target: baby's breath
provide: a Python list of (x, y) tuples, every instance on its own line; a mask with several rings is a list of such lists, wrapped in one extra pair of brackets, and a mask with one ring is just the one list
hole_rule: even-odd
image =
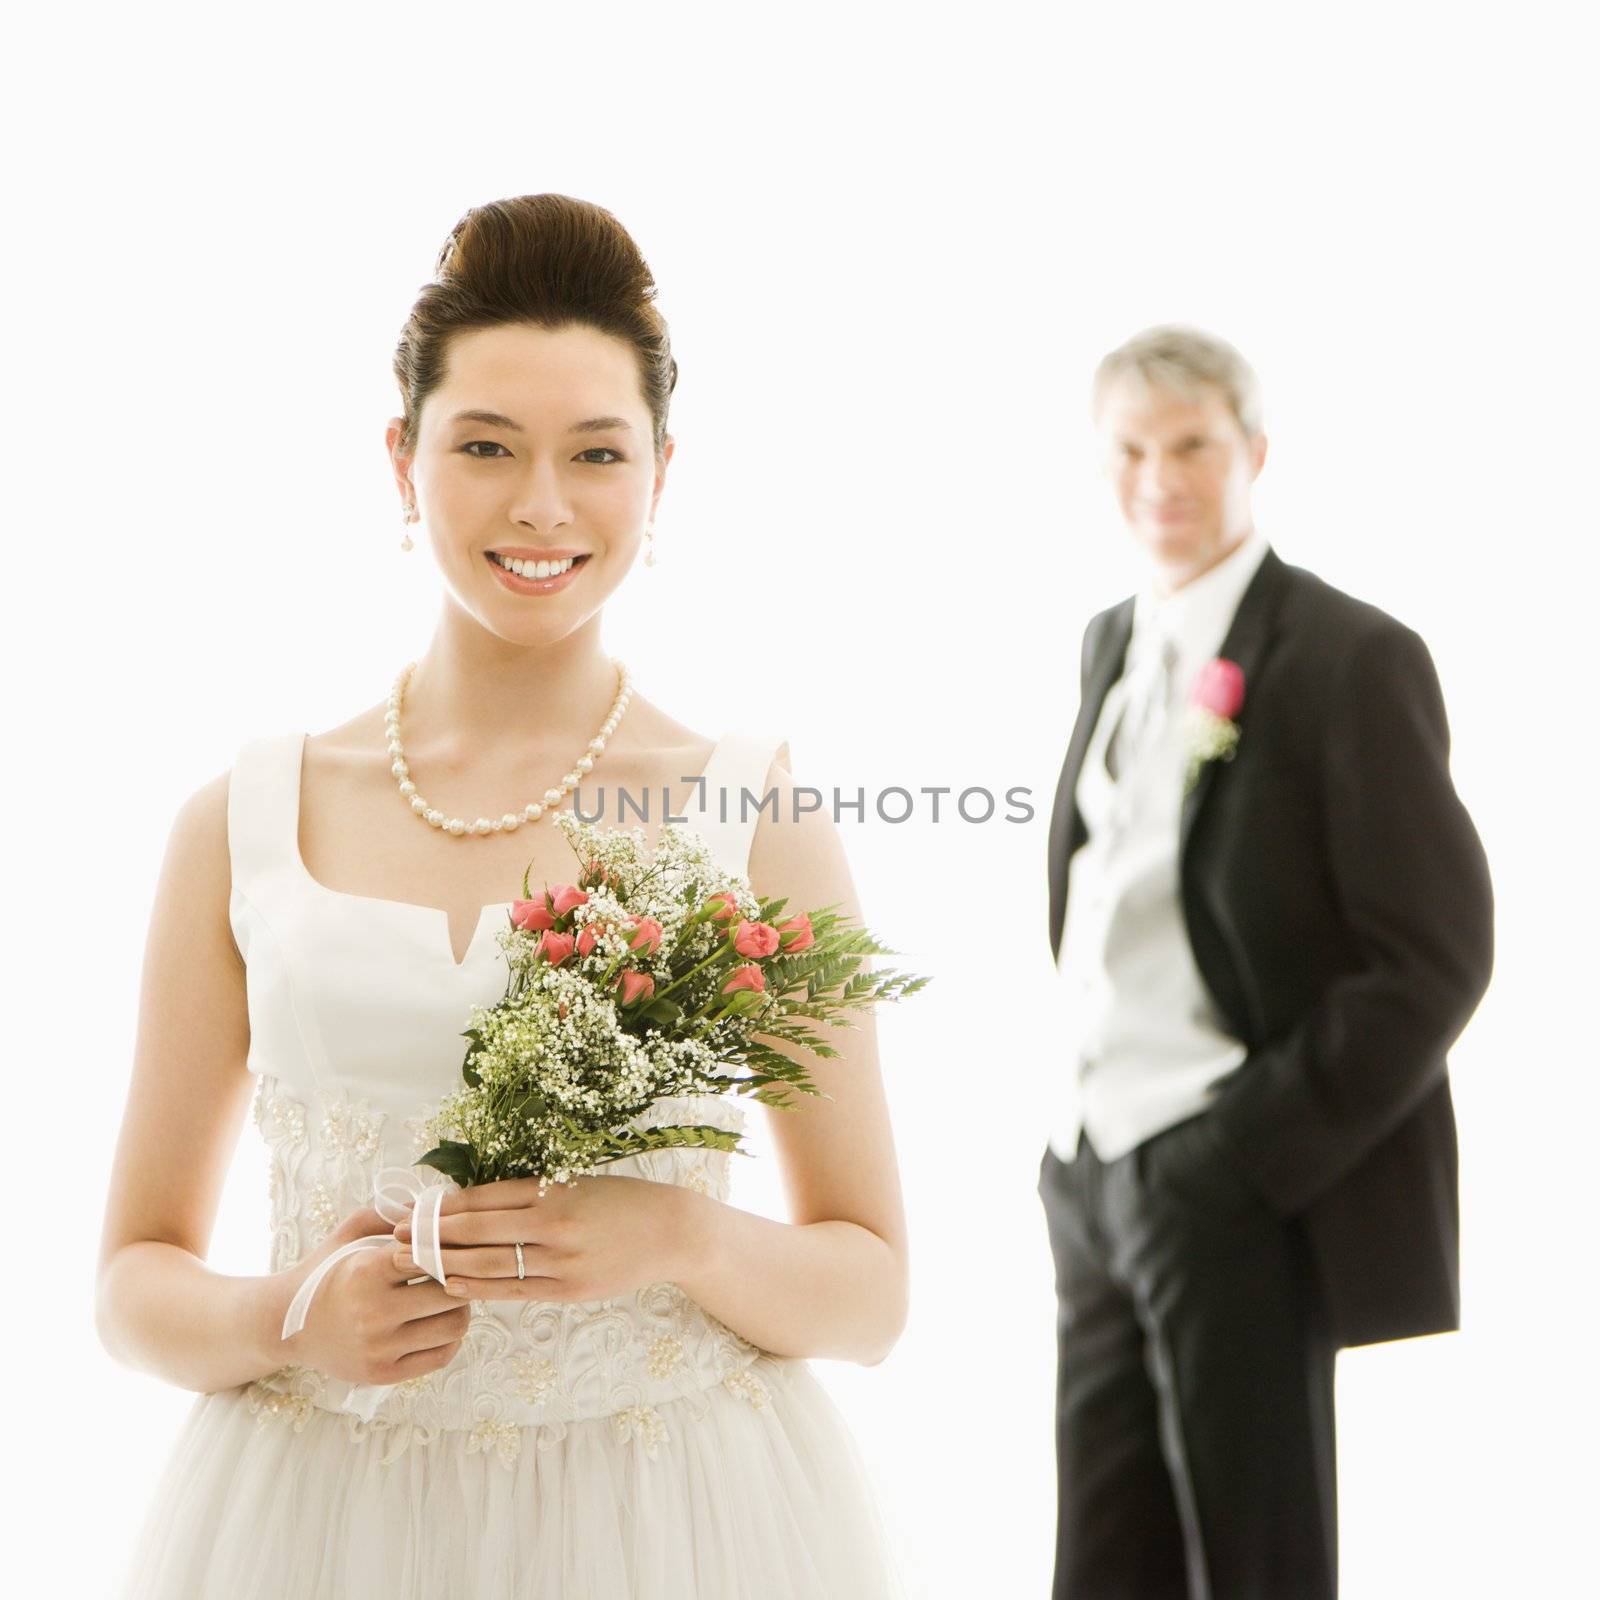
[[(424, 1131), (439, 1143), (421, 1159), (466, 1185), (518, 1176), (563, 1183), (606, 1162), (653, 1149), (692, 1146), (738, 1150), (738, 1135), (722, 1128), (644, 1117), (661, 1100), (708, 1094), (751, 1093), (773, 1105), (788, 1104), (776, 1086), (816, 1094), (802, 1063), (757, 1037), (758, 1033), (822, 1055), (837, 1054), (810, 1029), (815, 1020), (848, 1027), (842, 1013), (913, 992), (928, 980), (886, 971), (857, 972), (864, 955), (890, 952), (828, 910), (811, 913), (812, 945), (761, 960), (766, 990), (727, 997), (722, 989), (732, 968), (748, 960), (727, 946), (739, 919), (775, 924), (787, 903), (756, 897), (747, 879), (722, 869), (703, 836), (685, 824), (666, 824), (647, 853), (641, 829), (602, 828), (563, 811), (555, 819), (577, 858), (585, 900), (557, 920), (557, 931), (577, 940), (569, 956), (552, 966), (539, 932), (511, 925), (498, 935), (509, 968), (506, 994), (495, 1006), (471, 1008), (462, 1085), (440, 1104)], [(622, 1006), (615, 978), (624, 969), (650, 977), (654, 990), (632, 1006)], [(661, 926), (655, 950), (633, 950), (634, 928), (646, 917)], [(717, 895), (732, 896), (738, 916), (710, 916)], [(550, 908), (541, 889), (534, 903)]]

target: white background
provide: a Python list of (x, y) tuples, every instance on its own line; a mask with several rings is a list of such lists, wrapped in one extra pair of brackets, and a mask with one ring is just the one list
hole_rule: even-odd
[[(553, 189), (612, 208), (655, 268), (682, 371), (654, 569), (638, 568), (607, 614), (606, 645), (633, 665), (642, 691), (705, 733), (745, 723), (788, 735), (801, 783), (1031, 786), (1031, 823), (842, 824), (869, 922), (934, 984), (879, 1024), (914, 1243), (915, 1304), (905, 1339), (877, 1369), (818, 1363), (874, 1466), (917, 1595), (1044, 1595), (1053, 1534), (1053, 1284), (1035, 1182), (1052, 1073), (1044, 850), (1049, 801), (1074, 714), (1081, 625), (1140, 576), (1093, 455), (1084, 398), (1097, 357), (1146, 323), (1187, 319), (1231, 337), (1262, 373), (1271, 446), (1256, 513), (1281, 555), (1394, 612), (1431, 644), (1453, 721), (1455, 779), (1489, 849), (1498, 901), (1495, 983), (1452, 1057), (1463, 1148), (1464, 1332), (1343, 1354), (1338, 1391), (1345, 1594), (1572, 1593), (1590, 1581), (1594, 1475), (1593, 1004), (1596, 441), (1592, 95), (1568, 7), (1521, 4), (1499, 28), (1462, 6), (851, 7), (385, 6), (54, 8), (8, 68), (5, 661), (12, 802), (8, 1343), (9, 1464), (25, 1473), (29, 1521), (6, 1557), (16, 1590), (108, 1594), (189, 1396), (112, 1364), (92, 1332), (93, 1260), (129, 1065), (144, 927), (172, 813), (251, 736), (344, 721), (426, 645), (440, 596), (425, 544), (407, 557), (382, 444), (393, 342), (443, 236), (471, 203)], [(212, 1260), (240, 1273), (264, 1266), (265, 1170), (247, 1124)], [(745, 618), (731, 662), (691, 638), (702, 613)]]

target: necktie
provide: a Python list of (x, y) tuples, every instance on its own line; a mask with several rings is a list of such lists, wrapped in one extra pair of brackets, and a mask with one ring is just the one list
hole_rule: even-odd
[(1175, 642), (1155, 631), (1129, 672), (1128, 690), (1121, 715), (1107, 747), (1106, 758), (1107, 771), (1114, 780), (1131, 769), (1147, 742), (1160, 726), (1169, 708), (1178, 656)]

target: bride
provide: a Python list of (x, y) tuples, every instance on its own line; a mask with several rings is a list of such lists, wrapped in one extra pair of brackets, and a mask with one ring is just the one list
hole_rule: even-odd
[[(793, 1220), (779, 1223), (731, 1204), (726, 1153), (676, 1148), (628, 1159), (540, 1195), (531, 1179), (463, 1191), (442, 1218), (444, 1285), (418, 1270), (408, 1230), (376, 1208), (376, 1174), (424, 1154), (427, 1111), (458, 1082), (469, 1007), (499, 1000), (507, 971), (494, 938), (523, 886), (572, 882), (578, 863), (552, 819), (579, 789), (632, 795), (633, 810), (603, 818), (657, 837), (662, 816), (687, 817), (757, 893), (860, 916), (837, 828), (820, 812), (796, 812), (783, 742), (737, 733), (708, 740), (641, 698), (601, 646), (601, 611), (646, 544), (673, 450), (666, 416), (677, 373), (648, 266), (609, 211), (548, 193), (475, 207), (457, 224), (407, 321), (394, 361), (404, 408), (387, 437), (405, 520), (424, 529), (446, 589), (432, 642), (379, 702), (329, 732), (258, 737), (180, 809), (171, 833), (149, 928), (135, 1062), (109, 1193), (98, 1276), (97, 1331), (113, 1357), (197, 1394), (156, 1482), (122, 1593), (127, 1597), (653, 1600), (845, 1599), (902, 1593), (866, 1466), (807, 1357), (880, 1363), (907, 1317), (907, 1251), (901, 1193), (869, 1013), (837, 1038), (838, 1059), (805, 1058), (822, 1097), (768, 1116)], [(226, 1277), (205, 1264), (227, 1162), (248, 1112), (270, 1155), (270, 1271)], [(686, 647), (735, 665), (760, 622), (756, 591), (749, 613), (687, 618)], [(738, 1128), (746, 1101), (703, 1096), (644, 1116)], [(284, 1325), (298, 1287), (341, 1246), (377, 1233), (394, 1242), (345, 1254), (317, 1285), (298, 1332)]]

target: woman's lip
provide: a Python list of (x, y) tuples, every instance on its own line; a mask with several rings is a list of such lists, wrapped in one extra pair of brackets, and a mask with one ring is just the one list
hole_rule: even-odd
[(514, 593), (526, 595), (542, 595), (556, 592), (568, 585), (584, 565), (588, 555), (575, 556), (572, 566), (562, 573), (553, 577), (541, 580), (532, 580), (523, 578), (500, 565), (487, 550), (484, 559), (502, 585)]
[(543, 549), (531, 547), (494, 547), (489, 553), (503, 557), (529, 561), (547, 560), (552, 561), (585, 556), (591, 552), (574, 549)]

